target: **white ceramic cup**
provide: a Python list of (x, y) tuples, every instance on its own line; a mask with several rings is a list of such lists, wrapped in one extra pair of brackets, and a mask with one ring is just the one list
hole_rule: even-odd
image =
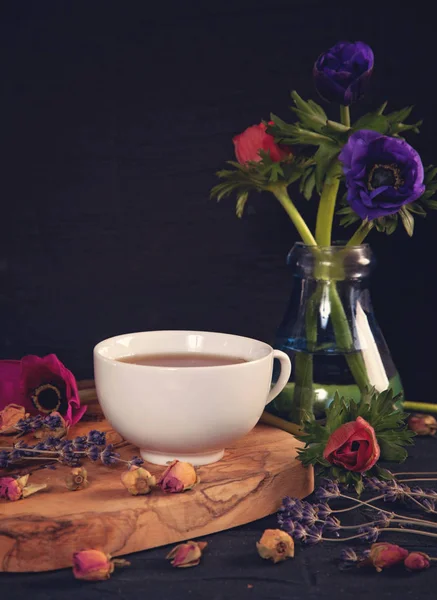
[[(160, 464), (176, 459), (198, 465), (208, 464), (222, 459), (225, 448), (250, 431), (258, 421), (266, 405), (277, 396), (288, 382), (291, 370), (290, 360), (286, 354), (254, 339), (221, 333), (189, 331), (151, 331), (122, 335), (102, 341), (94, 349), (94, 369), (97, 394), (105, 416), (116, 430), (127, 440), (139, 447), (142, 457), (151, 463)], [(185, 353), (189, 352), (242, 358), (249, 362), (228, 365), (183, 367), (146, 366), (118, 361), (123, 357), (146, 354)], [(274, 357), (281, 362), (281, 373), (272, 389), (271, 382)]]

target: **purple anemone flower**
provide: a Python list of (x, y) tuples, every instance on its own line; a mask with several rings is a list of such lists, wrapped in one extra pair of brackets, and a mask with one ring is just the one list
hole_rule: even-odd
[(347, 200), (351, 207), (361, 218), (370, 220), (392, 214), (397, 213), (403, 205), (411, 203), (418, 199), (425, 191), (424, 181), (424, 171), (421, 159), (418, 153), (403, 139), (386, 136), (371, 130), (360, 130), (351, 135), (339, 156), (346, 177), (347, 193)]
[(363, 95), (374, 66), (374, 57), (372, 49), (363, 42), (352, 42), (340, 41), (326, 52), (320, 55), (313, 68), (313, 74), (316, 88), (318, 92), (325, 100), (336, 102), (348, 106), (359, 99)]

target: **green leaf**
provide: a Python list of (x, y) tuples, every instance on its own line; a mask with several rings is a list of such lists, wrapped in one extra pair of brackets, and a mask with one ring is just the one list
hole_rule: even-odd
[(407, 451), (402, 447), (397, 444), (392, 443), (377, 439), (380, 447), (381, 455), (380, 454), (381, 459), (387, 461), (400, 462), (404, 462), (408, 455)]
[(363, 481), (361, 476), (355, 481), (354, 486), (355, 490), (358, 497), (360, 496), (364, 489), (364, 486)]
[(376, 110), (376, 112), (367, 113), (355, 122), (352, 127), (353, 131), (357, 131), (363, 129), (368, 129), (376, 131), (384, 134), (388, 132), (390, 125), (388, 120), (384, 115), (380, 114)]
[(322, 143), (314, 156), (316, 162), (315, 179), (317, 191), (321, 193), (326, 175), (328, 170), (340, 151), (340, 148), (335, 143)]
[(236, 207), (236, 214), (238, 218), (241, 218), (243, 214), (245, 205), (247, 201), (248, 197), (248, 192), (243, 192), (238, 195)]
[(348, 417), (347, 412), (347, 408), (344, 403), (344, 400), (339, 396), (338, 391), (336, 391), (332, 402), (326, 412), (326, 419), (325, 428), (330, 434), (343, 424)]
[(323, 108), (312, 100), (304, 101), (296, 91), (292, 91), (291, 96), (297, 108), (291, 108), (299, 117), (302, 123), (309, 127), (313, 127), (317, 131), (327, 123), (327, 116)]
[(381, 115), (385, 112), (384, 111), (387, 106), (388, 102), (386, 101), (376, 110), (376, 114)]
[(415, 106), (407, 106), (409, 107), (404, 107), (404, 108), (387, 114), (386, 117), (390, 124), (399, 123), (400, 123), (406, 120), (410, 115), (414, 107)]
[(373, 220), (374, 225), (379, 232), (385, 233), (388, 235), (392, 234), (396, 230), (398, 223), (398, 213), (391, 215), (387, 215), (384, 217), (380, 217)]
[(400, 123), (393, 125), (390, 129), (389, 133), (394, 136), (398, 136), (398, 134), (403, 132), (410, 131), (410, 130), (417, 134), (421, 133), (420, 132), (420, 128), (423, 123), (423, 120), (419, 120), (419, 121), (413, 124), (406, 124)]
[(301, 179), (300, 186), (300, 191), (303, 195), (306, 200), (310, 200), (312, 196), (315, 185), (315, 166), (310, 166), (305, 172)]
[(408, 204), (404, 205), (405, 209), (410, 212), (414, 213), (420, 216), (426, 217), (427, 213), (426, 212), (422, 206), (416, 202), (415, 202)]
[(375, 476), (379, 478), (380, 479), (387, 480), (389, 481), (394, 479), (394, 475), (388, 470), (378, 466), (379, 465), (375, 465), (371, 470), (375, 472)]
[(407, 233), (410, 237), (413, 235), (414, 231), (414, 218), (412, 214), (405, 209), (405, 207), (401, 207), (400, 211), (399, 212), (400, 218), (401, 216), (402, 223)]
[(298, 456), (297, 458), (301, 461), (304, 466), (308, 466), (312, 464), (316, 464), (323, 456), (324, 443), (316, 443), (306, 448), (298, 450)]
[(437, 200), (426, 200), (426, 206), (432, 210), (437, 210)]

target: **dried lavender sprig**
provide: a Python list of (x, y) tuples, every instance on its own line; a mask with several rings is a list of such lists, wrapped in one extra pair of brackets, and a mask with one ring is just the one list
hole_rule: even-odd
[(0, 468), (5, 468), (24, 458), (29, 459), (34, 459), (45, 458), (70, 465), (75, 465), (82, 459), (86, 457), (94, 461), (100, 460), (104, 465), (110, 465), (116, 462), (122, 462), (128, 465), (128, 469), (134, 466), (140, 466), (145, 463), (142, 458), (135, 456), (128, 460), (121, 459), (119, 453), (114, 451), (114, 446), (110, 444), (104, 447), (99, 447), (102, 442), (107, 440), (104, 433), (95, 430), (89, 433), (87, 437), (83, 436), (79, 436), (72, 440), (60, 440), (56, 438), (51, 438), (32, 447), (22, 442), (18, 442), (11, 447), (3, 448), (0, 454)]

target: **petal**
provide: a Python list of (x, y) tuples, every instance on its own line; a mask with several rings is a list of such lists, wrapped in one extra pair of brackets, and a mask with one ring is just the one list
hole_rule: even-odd
[(354, 420), (353, 422), (349, 422), (342, 425), (331, 434), (329, 438), (326, 446), (323, 453), (323, 458), (328, 458), (328, 456), (334, 452), (339, 448), (344, 445), (356, 429), (356, 424)]

